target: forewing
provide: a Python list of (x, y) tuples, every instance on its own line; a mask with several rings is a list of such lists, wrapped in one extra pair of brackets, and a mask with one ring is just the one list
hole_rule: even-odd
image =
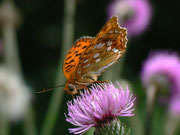
[(119, 27), (118, 18), (117, 16), (112, 16), (114, 17), (111, 17), (101, 29), (97, 35), (95, 40), (94, 40), (95, 42), (98, 38), (103, 37), (104, 33), (105, 35), (106, 33), (114, 28), (115, 28)]
[(81, 77), (81, 76), (88, 77), (93, 79), (94, 77), (92, 76), (98, 76), (107, 68), (117, 62), (118, 59), (123, 55), (126, 50), (127, 36), (127, 31), (126, 29), (119, 26), (117, 17), (112, 17), (105, 25), (98, 34), (93, 40), (91, 45), (87, 48), (81, 57), (77, 68), (76, 74), (78, 81), (82, 82), (83, 81)]
[(88, 36), (83, 36), (85, 37), (82, 37), (77, 40), (76, 41), (73, 45), (71, 49), (69, 51), (64, 61), (63, 67), (63, 71), (66, 78), (69, 79), (70, 79), (70, 77), (74, 72), (79, 61), (79, 58), (84, 52), (91, 44), (93, 38)]

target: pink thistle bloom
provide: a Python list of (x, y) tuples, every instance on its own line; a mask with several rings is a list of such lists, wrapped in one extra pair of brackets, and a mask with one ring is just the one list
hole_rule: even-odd
[(180, 93), (180, 59), (176, 53), (165, 52), (161, 51), (163, 52), (157, 52), (151, 53), (148, 59), (144, 62), (142, 71), (141, 75), (141, 79), (144, 85), (145, 86), (147, 87), (152, 81), (156, 79), (157, 81), (157, 78), (159, 75), (164, 77), (168, 80), (171, 85), (171, 95), (177, 95), (177, 93)]
[(170, 103), (169, 107), (170, 109), (174, 116), (175, 115), (180, 116), (180, 95), (177, 95), (176, 97), (175, 95)]
[(70, 133), (79, 134), (86, 132), (89, 128), (94, 127), (101, 127), (102, 123), (107, 123), (113, 120), (118, 116), (122, 116), (122, 117), (127, 116), (131, 116), (135, 115), (131, 112), (135, 109), (132, 109), (132, 108), (134, 104), (135, 98), (132, 98), (132, 93), (131, 95), (127, 87), (125, 91), (118, 83), (118, 84), (120, 88), (119, 89), (115, 87), (112, 83), (108, 84), (98, 84), (100, 85), (93, 84), (91, 89), (90, 87), (90, 92), (86, 91), (84, 93), (80, 93), (80, 96), (67, 103), (68, 107), (68, 113), (66, 117), (66, 121), (78, 127), (69, 129)]
[(120, 24), (128, 29), (128, 32), (129, 36), (136, 36), (140, 34), (146, 30), (149, 25), (150, 22), (152, 17), (152, 9), (151, 4), (147, 1), (149, 0), (115, 0), (109, 5), (108, 10), (108, 18), (114, 15), (117, 15), (119, 18)]

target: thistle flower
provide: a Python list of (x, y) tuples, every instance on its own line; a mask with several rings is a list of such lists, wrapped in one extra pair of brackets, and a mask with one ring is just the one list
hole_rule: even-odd
[[(157, 82), (162, 80), (162, 85), (164, 85), (164, 83), (166, 80), (170, 83), (171, 95), (177, 95), (177, 93), (180, 93), (180, 59), (176, 53), (161, 51), (163, 52), (155, 52), (150, 54), (148, 59), (147, 59), (143, 65), (143, 67), (141, 75), (141, 79), (145, 87), (146, 87), (151, 83)], [(164, 78), (166, 79), (163, 80), (163, 78)], [(160, 79), (161, 77), (162, 79)]]
[(152, 15), (152, 9), (150, 3), (146, 0), (115, 0), (109, 5), (108, 10), (108, 17), (110, 17), (113, 15), (117, 15), (119, 18), (120, 24), (127, 28), (128, 30), (128, 34), (131, 36), (136, 36), (140, 34), (146, 30), (150, 22)]
[[(149, 129), (151, 128), (151, 124), (152, 114), (154, 108), (154, 104), (156, 97), (158, 91), (159, 91), (161, 95), (157, 97), (159, 98), (161, 103), (166, 103), (166, 106), (168, 106), (168, 112), (170, 112), (166, 124), (165, 133), (169, 133), (173, 131), (172, 128), (168, 128), (171, 127), (175, 127), (172, 125), (176, 123), (173, 119), (169, 118), (173, 116), (170, 115), (173, 114), (173, 115), (179, 111), (179, 104), (180, 102), (178, 102), (180, 97), (180, 59), (176, 53), (165, 51), (157, 51), (150, 54), (148, 59), (144, 62), (141, 74), (141, 79), (143, 83), (143, 85), (147, 88), (146, 93), (147, 91), (147, 97), (146, 102), (147, 100), (147, 108), (146, 129), (146, 133), (145, 134), (149, 133)], [(161, 94), (166, 93), (166, 96), (165, 96)], [(169, 132), (168, 129), (172, 129)], [(169, 93), (171, 94), (167, 94), (167, 92)]]
[(11, 72), (6, 68), (2, 66), (0, 66), (0, 115), (8, 120), (13, 121), (17, 120), (23, 117), (23, 116), (26, 112), (29, 106), (30, 100), (31, 95), (28, 88), (27, 87), (16, 74)]
[(170, 103), (169, 108), (169, 109), (171, 112), (172, 113), (174, 114), (172, 115), (179, 116), (180, 116), (180, 94), (178, 95), (173, 97), (173, 98)]
[(67, 103), (68, 107), (68, 113), (66, 117), (66, 121), (78, 127), (69, 129), (70, 133), (79, 134), (83, 133), (92, 127), (98, 128), (103, 126), (103, 124), (109, 123), (114, 120), (119, 116), (126, 117), (135, 115), (131, 112), (135, 109), (132, 109), (134, 102), (135, 98), (132, 98), (132, 93), (131, 95), (127, 87), (125, 91), (119, 84), (118, 84), (120, 88), (119, 89), (115, 87), (112, 83), (109, 84), (101, 84), (101, 86), (93, 84), (92, 88), (89, 91), (91, 92), (85, 91), (84, 93), (80, 93), (80, 96)]

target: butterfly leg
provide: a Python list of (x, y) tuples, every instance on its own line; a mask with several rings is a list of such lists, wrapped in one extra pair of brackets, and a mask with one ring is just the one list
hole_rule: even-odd
[(93, 83), (104, 83), (109, 84), (109, 82), (105, 80), (106, 81), (96, 81)]
[(107, 81), (95, 81), (94, 84), (96, 84), (102, 88), (103, 88), (103, 84), (109, 84), (109, 82)]
[(87, 88), (87, 87), (83, 89), (87, 90), (91, 95), (91, 93), (90, 89)]

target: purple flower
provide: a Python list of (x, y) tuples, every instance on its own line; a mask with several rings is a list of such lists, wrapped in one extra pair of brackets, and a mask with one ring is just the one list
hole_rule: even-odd
[(83, 133), (92, 127), (100, 127), (102, 123), (107, 123), (113, 120), (118, 116), (131, 116), (135, 115), (131, 112), (135, 109), (132, 109), (134, 102), (135, 98), (132, 98), (132, 93), (131, 95), (127, 87), (125, 91), (118, 83), (118, 84), (120, 88), (119, 89), (115, 87), (112, 83), (108, 84), (102, 84), (96, 85), (94, 84), (90, 90), (90, 92), (86, 91), (84, 92), (86, 93), (80, 93), (80, 96), (75, 99), (74, 98), (72, 103), (72, 101), (67, 102), (68, 108), (68, 113), (66, 117), (66, 121), (78, 127), (69, 129), (70, 133), (79, 134)]
[(180, 95), (176, 95), (178, 96), (174, 96), (170, 103), (169, 107), (170, 111), (174, 114), (172, 115), (176, 115), (180, 116)]
[(153, 80), (157, 80), (159, 75), (164, 77), (165, 78), (170, 82), (171, 86), (170, 86), (172, 90), (171, 89), (171, 94), (174, 95), (175, 95), (178, 93), (180, 93), (180, 59), (176, 53), (161, 51), (163, 52), (155, 52), (150, 54), (148, 59), (144, 62), (142, 71), (141, 76), (142, 81), (144, 85), (144, 86), (148, 86)]
[(136, 36), (140, 34), (146, 30), (150, 22), (152, 15), (152, 9), (150, 3), (146, 0), (116, 0), (109, 5), (108, 10), (108, 18), (114, 15), (117, 15), (119, 18), (120, 24), (127, 28), (130, 36)]

